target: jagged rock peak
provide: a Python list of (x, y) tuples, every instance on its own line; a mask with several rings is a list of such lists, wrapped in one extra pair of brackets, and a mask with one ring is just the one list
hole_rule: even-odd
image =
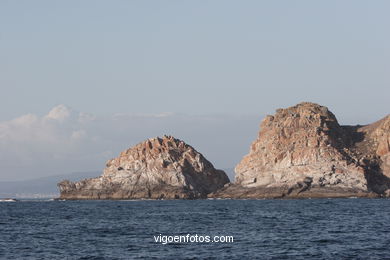
[(175, 162), (179, 166), (184, 167), (187, 162), (197, 171), (200, 172), (209, 168), (213, 168), (213, 165), (191, 146), (187, 144), (183, 141), (172, 136), (164, 135), (162, 138), (158, 137), (148, 139), (120, 153), (119, 157), (109, 160), (106, 164), (106, 168), (104, 172), (105, 175), (116, 174), (115, 167), (131, 170), (137, 170), (139, 164), (144, 164), (144, 167), (149, 168), (152, 160), (152, 165), (166, 169), (171, 165), (174, 166)]
[(314, 103), (304, 102), (288, 108), (276, 110), (275, 115), (269, 115), (261, 122), (260, 129), (257, 139), (252, 143), (249, 152), (235, 168), (236, 173), (235, 184), (221, 190), (214, 196), (229, 197), (303, 197), (376, 196), (390, 196), (390, 115), (374, 123), (364, 126), (341, 126), (332, 112), (327, 108)]
[(275, 118), (294, 117), (314, 116), (321, 116), (326, 118), (329, 120), (337, 121), (333, 113), (329, 111), (330, 110), (326, 107), (315, 103), (309, 102), (302, 102), (294, 106), (287, 108), (281, 108), (276, 110)]
[(132, 160), (137, 159), (147, 158), (149, 156), (153, 156), (159, 153), (163, 152), (167, 152), (171, 150), (186, 151), (196, 153), (198, 152), (191, 146), (187, 144), (183, 141), (168, 135), (164, 135), (162, 138), (158, 137), (150, 138), (138, 144), (133, 147), (121, 152), (120, 157), (126, 158), (127, 157)]
[(296, 128), (321, 127), (327, 130), (334, 129), (339, 127), (337, 120), (333, 113), (329, 111), (327, 107), (318, 105), (314, 103), (308, 102), (304, 102), (288, 108), (282, 109), (277, 109), (275, 115), (269, 115), (262, 121), (261, 128), (271, 127), (285, 128)]
[(311, 186), (326, 187), (337, 185), (337, 187), (367, 190), (367, 182), (364, 176), (364, 169), (358, 165), (354, 163), (354, 159), (348, 149), (352, 145), (353, 141), (346, 130), (340, 126), (334, 114), (326, 107), (311, 102), (304, 102), (285, 109), (278, 109), (274, 116), (267, 116), (261, 123), (258, 138), (253, 142), (249, 154), (236, 166), (236, 183), (251, 187), (257, 186), (270, 187), (290, 187), (310, 179)]
[(181, 198), (204, 198), (210, 193), (224, 186), (229, 180), (225, 172), (215, 169), (213, 165), (191, 146), (182, 141), (171, 136), (165, 136), (148, 139), (120, 153), (118, 157), (108, 161), (101, 177), (90, 179), (75, 183), (67, 181), (59, 183), (61, 198), (70, 199), (139, 199), (143, 198), (154, 199), (164, 198), (168, 199)]

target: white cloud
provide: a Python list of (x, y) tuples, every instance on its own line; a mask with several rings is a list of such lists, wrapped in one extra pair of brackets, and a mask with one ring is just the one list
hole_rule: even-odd
[(50, 119), (57, 120), (61, 122), (62, 122), (69, 118), (71, 114), (71, 110), (67, 107), (66, 106), (61, 104), (53, 108), (45, 117), (45, 119)]
[(48, 114), (41, 117), (33, 114), (27, 114), (9, 121), (0, 122), (0, 180), (13, 180), (68, 173), (78, 171), (86, 171), (103, 169), (107, 160), (118, 155), (122, 151), (148, 138), (170, 134), (192, 145), (219, 168), (233, 167), (248, 150), (249, 144), (256, 136), (257, 128), (260, 118), (252, 116), (243, 117), (233, 116), (193, 116), (169, 113), (151, 114), (117, 114), (110, 117), (101, 117), (71, 109), (62, 104), (53, 108)]

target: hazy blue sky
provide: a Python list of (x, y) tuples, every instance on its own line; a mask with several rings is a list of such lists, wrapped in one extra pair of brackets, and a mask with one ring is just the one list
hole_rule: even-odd
[[(290, 106), (302, 101), (312, 101), (328, 106), (336, 115), (341, 123), (366, 123), (374, 121), (389, 113), (390, 85), (390, 1), (189, 1), (25, 1), (1, 0), (0, 8), (0, 121), (3, 132), (2, 150), (6, 151), (13, 145), (12, 149), (23, 150), (23, 146), (10, 142), (4, 132), (14, 119), (30, 113), (35, 115), (34, 120), (44, 120), (46, 114), (54, 107), (63, 104), (77, 111), (87, 112), (99, 117), (111, 118), (115, 114), (158, 114), (169, 112), (194, 118), (198, 115), (211, 115), (238, 123), (240, 115), (253, 116), (256, 121), (242, 126), (242, 133), (237, 129), (236, 136), (254, 133), (244, 140), (254, 139), (262, 115), (272, 113), (276, 108)], [(235, 152), (249, 149), (248, 141), (229, 146), (232, 157), (240, 159), (242, 152)], [(62, 148), (37, 143), (30, 152), (34, 154), (44, 149), (51, 153)], [(218, 149), (210, 150), (206, 147), (202, 152), (211, 154), (210, 159), (216, 160)], [(214, 128), (211, 132), (220, 132), (221, 140), (233, 137), (224, 133), (224, 129)], [(190, 128), (178, 134), (191, 139)], [(84, 167), (74, 166), (75, 170), (94, 167), (92, 162)], [(35, 129), (30, 118), (21, 120)], [(101, 143), (100, 152), (111, 149)], [(7, 169), (10, 179), (13, 171), (11, 165)], [(128, 123), (129, 135), (142, 137), (132, 133)], [(228, 160), (223, 167), (234, 163)], [(112, 152), (118, 154), (119, 145)], [(31, 159), (31, 164), (42, 162)]]

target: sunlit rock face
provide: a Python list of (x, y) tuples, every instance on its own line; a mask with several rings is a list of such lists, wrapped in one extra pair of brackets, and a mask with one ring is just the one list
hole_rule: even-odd
[[(375, 123), (365, 126), (340, 126), (334, 114), (326, 107), (314, 103), (304, 102), (292, 107), (277, 110), (275, 115), (268, 116), (262, 121), (258, 137), (252, 144), (249, 152), (236, 167), (235, 188), (244, 187), (252, 190), (256, 197), (262, 197), (264, 192), (273, 191), (276, 195), (285, 196), (292, 195), (297, 196), (316, 191), (316, 196), (321, 196), (321, 189), (326, 193), (332, 193), (342, 194), (345, 190), (348, 194), (373, 192), (384, 195), (389, 188), (389, 131), (390, 118), (389, 116)], [(252, 196), (246, 189), (247, 197)], [(324, 193), (325, 197), (330, 195)]]
[(88, 179), (78, 182), (62, 181), (59, 185), (61, 194), (60, 198), (67, 199), (186, 199), (205, 198), (209, 193), (214, 192), (230, 181), (224, 171), (215, 169), (212, 164), (191, 146), (171, 136), (165, 136), (161, 138), (155, 138), (149, 139), (123, 152), (116, 158), (108, 161), (102, 175), (98, 178)]

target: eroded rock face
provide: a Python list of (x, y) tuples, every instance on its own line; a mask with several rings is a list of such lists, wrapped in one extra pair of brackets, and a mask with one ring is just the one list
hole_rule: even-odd
[(352, 148), (353, 153), (355, 154), (359, 162), (366, 170), (366, 175), (369, 187), (371, 189), (376, 192), (390, 197), (390, 114), (384, 118), (372, 124), (361, 127), (357, 127), (356, 134), (361, 137)]
[(258, 137), (253, 143), (249, 152), (236, 167), (236, 186), (254, 190), (272, 190), (282, 196), (312, 192), (316, 189), (316, 194), (320, 194), (321, 190), (332, 193), (357, 193), (374, 192), (383, 195), (390, 186), (388, 181), (389, 173), (389, 130), (390, 120), (389, 116), (373, 124), (364, 127), (356, 126), (340, 126), (335, 116), (326, 107), (311, 103), (305, 102), (286, 109), (278, 109), (275, 115), (266, 117), (261, 124)]
[(182, 141), (170, 136), (165, 136), (162, 138), (155, 138), (147, 140), (121, 153), (119, 157), (108, 161), (105, 168), (102, 176), (77, 182), (64, 181), (58, 184), (61, 194), (60, 198), (67, 199), (139, 199), (143, 198), (150, 199), (183, 199), (204, 198), (210, 193), (224, 186), (229, 180), (225, 172), (215, 169), (211, 163), (192, 147), (186, 144)]

